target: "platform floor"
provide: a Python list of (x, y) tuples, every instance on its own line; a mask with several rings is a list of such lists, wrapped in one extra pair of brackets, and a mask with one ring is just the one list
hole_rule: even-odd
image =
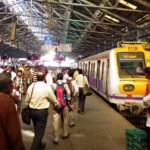
[[(76, 126), (70, 129), (71, 134), (69, 138), (64, 140), (62, 139), (61, 138), (58, 145), (54, 145), (52, 142), (52, 132), (53, 134), (52, 126), (52, 122), (51, 111), (49, 115), (47, 126), (43, 141), (46, 142), (46, 150), (125, 150), (125, 129), (128, 128), (133, 128), (134, 126), (132, 125), (117, 112), (114, 110), (104, 101), (103, 101), (98, 95), (94, 94), (93, 95), (89, 97), (88, 96), (86, 100), (85, 115), (77, 114), (77, 117)], [(27, 150), (29, 150), (31, 145), (34, 134), (32, 125), (28, 126), (21, 123), (24, 142)]]

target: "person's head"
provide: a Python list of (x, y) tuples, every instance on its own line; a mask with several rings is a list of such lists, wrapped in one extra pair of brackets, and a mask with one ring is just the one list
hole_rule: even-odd
[(19, 77), (23, 76), (22, 75), (22, 70), (18, 70), (17, 75)]
[(57, 80), (63, 80), (63, 73), (58, 73), (57, 76)]
[(7, 93), (5, 94), (10, 94), (12, 90), (12, 84), (11, 75), (8, 73), (4, 73), (6, 72), (0, 74), (0, 92)]
[(30, 66), (29, 65), (25, 65), (24, 70), (25, 68), (25, 72), (26, 71), (30, 70)]
[(79, 74), (82, 74), (82, 69), (78, 69)]
[(51, 68), (47, 71), (51, 74), (53, 73), (53, 70)]
[(146, 67), (144, 70), (145, 74), (147, 79), (150, 79), (150, 67)]
[(73, 79), (74, 72), (73, 68), (72, 70), (71, 68), (68, 73), (69, 77), (72, 77)]
[(45, 77), (45, 74), (43, 72), (39, 71), (38, 73), (37, 71), (37, 81), (44, 81)]

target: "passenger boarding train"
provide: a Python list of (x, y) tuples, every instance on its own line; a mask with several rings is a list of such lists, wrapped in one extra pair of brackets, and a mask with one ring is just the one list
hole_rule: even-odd
[(80, 60), (79, 63), (79, 68), (83, 69), (84, 74), (88, 77), (89, 81), (91, 87), (102, 96), (111, 103), (116, 104), (117, 107), (121, 110), (129, 109), (133, 114), (137, 112), (133, 110), (137, 108), (138, 108), (138, 112), (139, 114), (139, 108), (141, 112), (143, 107), (142, 104), (143, 97), (145, 94), (146, 90), (147, 80), (145, 77), (144, 72), (144, 68), (146, 67), (150, 67), (150, 43), (138, 42), (120, 42), (117, 48), (114, 48), (108, 51), (103, 52)]

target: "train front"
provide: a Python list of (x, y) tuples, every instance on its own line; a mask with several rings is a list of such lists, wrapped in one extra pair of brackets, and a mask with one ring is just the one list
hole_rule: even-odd
[[(150, 66), (150, 44), (126, 44), (119, 48), (116, 48), (115, 52), (117, 68), (117, 74), (116, 89), (117, 89), (115, 95), (112, 95), (112, 100), (114, 100), (117, 105), (119, 110), (122, 110), (129, 109), (132, 114), (138, 114), (143, 111), (143, 98), (146, 92), (147, 80), (144, 73), (144, 68)], [(112, 90), (111, 93), (113, 92)]]

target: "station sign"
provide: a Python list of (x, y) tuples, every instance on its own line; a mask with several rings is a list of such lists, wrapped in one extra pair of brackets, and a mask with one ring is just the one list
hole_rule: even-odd
[(47, 45), (53, 45), (53, 36), (52, 35), (50, 36), (45, 36), (44, 39), (44, 44)]

